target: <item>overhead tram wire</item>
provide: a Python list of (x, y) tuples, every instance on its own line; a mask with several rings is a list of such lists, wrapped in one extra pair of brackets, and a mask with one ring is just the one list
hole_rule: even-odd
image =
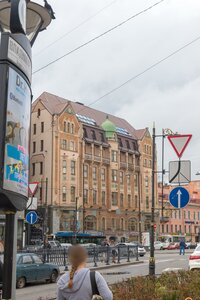
[[(155, 63), (151, 65), (145, 69), (141, 72), (128, 79), (128, 80), (124, 82), (118, 86), (109, 91), (105, 94), (98, 98), (94, 101), (87, 105), (88, 107), (92, 106), (101, 100), (118, 90), (127, 84), (136, 79), (140, 77), (144, 74), (152, 69), (153, 69), (160, 64), (170, 58), (176, 54), (180, 52), (184, 49), (188, 47), (196, 42), (200, 40), (200, 36), (198, 36), (198, 37), (178, 49), (167, 56), (161, 59)], [(84, 110), (84, 106), (83, 108), (79, 112), (83, 110)]]
[(67, 32), (63, 35), (51, 43), (34, 55), (35, 57), (39, 55), (45, 51), (47, 49), (55, 44), (59, 41), (63, 39), (86, 23), (91, 20), (98, 15), (103, 11), (110, 7), (119, 0), (115, 0), (113, 1), (109, 4), (105, 6), (99, 10), (94, 14), (89, 17), (80, 23), (69, 31)]
[(55, 63), (59, 61), (82, 48), (95, 41), (109, 33), (125, 24), (138, 16), (150, 10), (156, 6), (160, 4), (166, 0), (161, 0), (157, 2), (143, 10), (133, 15), (127, 19), (111, 28), (99, 35), (84, 43), (70, 51), (63, 55), (52, 61), (40, 68), (36, 70), (32, 73), (33, 75), (37, 73)]

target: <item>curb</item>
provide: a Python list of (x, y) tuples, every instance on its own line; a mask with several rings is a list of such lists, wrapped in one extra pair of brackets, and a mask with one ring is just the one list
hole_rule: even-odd
[[(92, 267), (88, 268), (91, 270), (102, 270), (107, 269), (120, 267), (134, 265), (141, 264), (145, 262), (143, 261), (137, 261), (133, 262), (130, 262), (113, 264), (102, 266)], [(61, 275), (65, 273), (67, 271), (61, 271), (60, 274)]]

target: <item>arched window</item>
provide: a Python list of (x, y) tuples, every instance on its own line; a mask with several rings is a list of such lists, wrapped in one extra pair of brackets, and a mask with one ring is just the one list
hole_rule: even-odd
[(88, 216), (85, 218), (85, 226), (86, 230), (98, 230), (95, 228), (97, 228), (96, 224), (97, 225), (96, 217), (94, 216), (90, 216), (92, 215)]
[(129, 231), (133, 231), (136, 232), (137, 230), (137, 220), (133, 218), (130, 218), (128, 221), (128, 229)]

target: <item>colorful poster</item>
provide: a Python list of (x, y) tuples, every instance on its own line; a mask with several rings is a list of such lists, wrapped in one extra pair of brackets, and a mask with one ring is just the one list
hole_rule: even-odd
[(29, 87), (26, 81), (13, 69), (9, 67), (8, 92), (7, 99), (6, 126), (5, 145), (4, 168), (4, 180), (3, 187), (5, 190), (12, 191), (25, 196), (28, 197), (28, 187), (29, 165), (29, 134), (30, 120), (31, 98), (31, 92)]

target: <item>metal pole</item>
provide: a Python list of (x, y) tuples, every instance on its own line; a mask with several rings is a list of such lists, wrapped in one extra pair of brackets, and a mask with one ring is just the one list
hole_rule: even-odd
[(138, 173), (138, 194), (139, 192), (138, 197), (139, 195), (138, 199), (139, 197), (138, 201), (140, 202), (138, 202), (139, 210), (139, 243), (142, 243), (142, 231), (141, 224), (142, 226), (141, 221), (141, 192), (140, 187), (141, 189), (140, 182), (140, 173)]
[(162, 194), (162, 201), (161, 216), (162, 221), (163, 223), (164, 215), (164, 176), (165, 172), (164, 167), (164, 143), (165, 145), (164, 141), (165, 137), (164, 133), (164, 129), (162, 129), (162, 188), (161, 186), (162, 190), (161, 192)]
[(7, 300), (10, 299), (15, 300), (16, 298), (16, 265), (17, 243), (17, 214), (13, 212), (8, 212), (10, 213), (6, 213), (5, 240), (4, 256), (3, 277), (3, 299)]
[(85, 233), (85, 206), (84, 191), (84, 163), (83, 161), (82, 174), (82, 178), (83, 176), (82, 181), (83, 179), (82, 186), (82, 191), (83, 205), (83, 222), (82, 220), (83, 233)]
[(76, 197), (75, 208), (75, 217), (74, 215), (75, 219), (74, 217), (75, 221), (74, 219), (75, 223), (74, 225), (75, 235), (75, 244), (77, 244), (77, 224), (78, 220), (77, 220), (78, 206), (78, 197)]
[(48, 178), (46, 178), (45, 183), (46, 187), (45, 185), (45, 209), (44, 224), (44, 229), (43, 236), (44, 234), (43, 238), (44, 248), (46, 248), (46, 236), (48, 225), (48, 198), (47, 200), (48, 196)]
[(150, 250), (149, 267), (149, 275), (151, 276), (155, 276), (155, 266), (154, 247), (154, 220), (155, 202), (155, 123), (153, 126), (153, 133), (152, 138), (153, 138), (152, 157), (152, 202), (151, 215), (151, 219), (150, 238)]

